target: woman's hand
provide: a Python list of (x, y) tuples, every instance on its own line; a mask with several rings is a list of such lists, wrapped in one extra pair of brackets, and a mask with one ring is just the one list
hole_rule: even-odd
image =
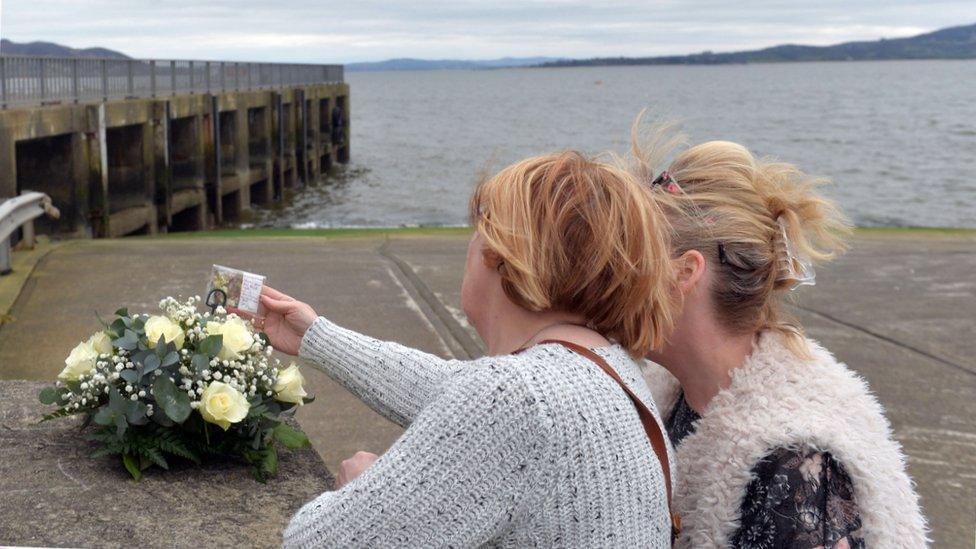
[(378, 456), (369, 452), (359, 451), (352, 457), (343, 461), (340, 465), (336, 479), (335, 488), (337, 491), (359, 476), (377, 460)]
[(251, 319), (261, 331), (267, 334), (274, 348), (289, 355), (297, 355), (303, 337), (305, 333), (317, 317), (315, 311), (306, 303), (299, 301), (268, 286), (264, 286), (261, 293), (260, 301), (265, 310), (263, 319), (260, 315), (253, 315), (234, 309), (230, 310), (237, 314)]

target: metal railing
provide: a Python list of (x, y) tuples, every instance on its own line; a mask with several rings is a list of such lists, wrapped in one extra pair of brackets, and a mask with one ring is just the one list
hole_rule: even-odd
[(287, 64), (210, 61), (80, 58), (3, 55), (0, 59), (0, 108), (15, 106), (104, 101), (115, 99), (159, 97), (179, 94), (255, 90), (288, 86), (342, 82), (344, 78), (343, 65)]
[(49, 196), (40, 192), (26, 191), (19, 196), (0, 201), (0, 275), (9, 274), (11, 269), (10, 244), (10, 237), (17, 228), (24, 226), (23, 237), (30, 247), (34, 245), (34, 237), (33, 220), (43, 215), (47, 215), (56, 219), (61, 216), (59, 210), (53, 206)]

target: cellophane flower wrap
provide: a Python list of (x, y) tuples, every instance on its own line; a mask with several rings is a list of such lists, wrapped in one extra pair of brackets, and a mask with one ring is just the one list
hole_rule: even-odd
[(303, 388), (304, 380), (296, 364), (286, 368), (274, 357), (267, 335), (255, 331), (251, 323), (218, 307), (214, 313), (198, 311), (199, 296), (181, 302), (168, 296), (159, 303), (161, 315), (131, 314), (125, 309), (116, 310), (116, 318), (71, 351), (55, 385), (44, 388), (39, 395), (40, 402), (58, 407), (43, 420), (83, 414), (87, 438), (101, 444), (92, 457), (118, 454), (131, 476), (139, 481), (143, 471), (154, 465), (168, 469), (173, 458), (199, 463), (206, 458), (239, 458), (252, 465), (255, 477), (263, 482), (277, 473), (278, 446), (296, 448), (310, 445), (306, 435), (284, 422), (300, 405), (312, 401)]

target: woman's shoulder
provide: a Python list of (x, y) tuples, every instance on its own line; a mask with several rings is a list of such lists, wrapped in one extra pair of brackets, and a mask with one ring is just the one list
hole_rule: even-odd
[(881, 406), (864, 379), (817, 342), (810, 339), (806, 340), (810, 355), (802, 358), (786, 345), (781, 336), (772, 332), (762, 334), (753, 352), (742, 367), (735, 369), (732, 373), (732, 381), (726, 395), (720, 394), (713, 402), (718, 405), (723, 399), (755, 399), (775, 407), (777, 401), (789, 406), (794, 412), (807, 411), (812, 413), (816, 410), (838, 418), (847, 416), (863, 418), (883, 414)]

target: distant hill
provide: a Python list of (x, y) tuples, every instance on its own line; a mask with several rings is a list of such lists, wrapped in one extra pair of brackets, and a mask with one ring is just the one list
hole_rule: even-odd
[(401, 58), (375, 62), (350, 63), (345, 65), (346, 71), (399, 71), (422, 70), (464, 70), (534, 66), (550, 62), (561, 61), (561, 58), (545, 57), (533, 57), (517, 58), (507, 57), (490, 60), (453, 60), (449, 59), (437, 60), (432, 60), (409, 58)]
[(72, 48), (55, 43), (38, 41), (26, 43), (17, 43), (3, 38), (0, 42), (0, 53), (12, 55), (22, 55), (56, 57), (90, 57), (126, 59), (131, 57), (117, 51), (98, 47), (79, 49)]
[(976, 24), (943, 29), (913, 37), (872, 41), (848, 42), (830, 46), (781, 45), (758, 50), (723, 53), (704, 52), (690, 55), (654, 57), (625, 57), (551, 61), (536, 65), (543, 67), (591, 66), (602, 65), (668, 65), (685, 64), (700, 65), (746, 63), (824, 61), (923, 59), (976, 59)]

